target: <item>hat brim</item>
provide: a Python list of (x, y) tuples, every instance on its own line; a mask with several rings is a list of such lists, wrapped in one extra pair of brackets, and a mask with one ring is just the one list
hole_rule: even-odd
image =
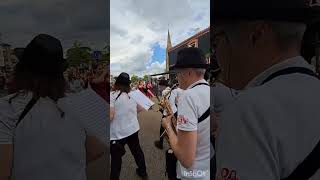
[(168, 70), (170, 71), (168, 71), (161, 73), (150, 75), (151, 76), (157, 76), (171, 74), (175, 74), (175, 72)]
[(122, 85), (126, 85), (126, 86), (131, 84), (131, 80), (127, 81), (120, 80), (116, 80), (115, 83), (115, 84)]
[(174, 65), (169, 68), (169, 71), (174, 72), (179, 69), (193, 68), (198, 69), (208, 69), (210, 68), (210, 64), (198, 64), (192, 65), (192, 64), (190, 65)]
[(68, 69), (69, 65), (70, 64), (66, 61), (68, 60), (64, 58), (60, 61), (62, 61), (57, 70), (58, 71), (53, 74), (47, 74), (41, 71), (42, 72), (38, 72), (36, 69), (40, 68), (38, 67), (32, 67), (28, 65), (24, 64), (26, 63), (22, 61), (24, 60), (18, 60), (17, 64), (15, 66), (16, 68), (21, 69), (26, 69), (23, 71), (28, 71), (32, 72), (36, 74), (48, 76), (56, 76), (61, 77), (59, 76)]

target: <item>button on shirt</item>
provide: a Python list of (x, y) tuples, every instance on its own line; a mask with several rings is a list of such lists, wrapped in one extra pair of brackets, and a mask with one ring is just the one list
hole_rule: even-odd
[(127, 137), (135, 133), (140, 129), (139, 124), (137, 117), (137, 103), (131, 98), (129, 98), (128, 94), (123, 92), (118, 98), (120, 91), (114, 91), (116, 92), (111, 92), (110, 97), (110, 107), (113, 107), (115, 110), (114, 117), (110, 125), (110, 140), (119, 140)]
[[(236, 178), (240, 180), (278, 180), (282, 178), (286, 178), (306, 157), (312, 150), (320, 139), (319, 122), (320, 113), (319, 109), (320, 105), (320, 82), (317, 78), (304, 74), (297, 73), (279, 76), (268, 82), (263, 85), (260, 85), (266, 78), (275, 72), (290, 67), (303, 67), (311, 69), (310, 65), (301, 57), (297, 56), (286, 60), (273, 66), (260, 74), (247, 85), (246, 90), (242, 91), (231, 105), (222, 112), (219, 122), (219, 133), (217, 139), (216, 151), (217, 155), (217, 179), (225, 179)], [(319, 170), (311, 180), (320, 179), (320, 174)]]
[(181, 177), (181, 179), (190, 179), (209, 180), (210, 178), (210, 121), (210, 117), (209, 117), (200, 123), (198, 123), (198, 118), (200, 118), (210, 106), (210, 87), (205, 85), (201, 85), (191, 88), (195, 85), (199, 83), (207, 83), (204, 79), (196, 82), (191, 85), (184, 91), (179, 99), (178, 104), (178, 120), (177, 129), (184, 131), (197, 131), (197, 141), (196, 154), (195, 159), (191, 168), (187, 169), (182, 166), (180, 162), (177, 163), (177, 171), (178, 177)]

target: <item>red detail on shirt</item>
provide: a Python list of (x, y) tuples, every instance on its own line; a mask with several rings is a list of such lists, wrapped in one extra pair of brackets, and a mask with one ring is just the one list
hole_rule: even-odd
[(179, 114), (178, 119), (177, 121), (179, 125), (186, 124), (187, 124), (188, 120), (189, 119), (183, 116), (184, 115), (180, 115)]
[(237, 174), (236, 170), (232, 170), (227, 168), (222, 168), (222, 171), (221, 169), (220, 173), (217, 174), (217, 178), (215, 179), (220, 180), (239, 180), (238, 176), (237, 178)]

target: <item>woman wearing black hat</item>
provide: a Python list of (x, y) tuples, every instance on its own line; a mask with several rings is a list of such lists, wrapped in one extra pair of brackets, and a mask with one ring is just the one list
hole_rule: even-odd
[[(35, 37), (24, 50), (23, 54), (15, 68), (14, 75), (14, 81), (16, 84), (19, 92), (8, 96), (0, 100), (0, 150), (5, 146), (6, 154), (0, 154), (0, 157), (6, 156), (6, 166), (2, 164), (3, 162), (1, 158), (1, 173), (4, 166), (7, 171), (4, 176), (12, 174), (12, 178), (16, 180), (53, 180), (86, 179), (86, 163), (102, 155), (107, 147), (94, 137), (88, 136), (87, 129), (75, 118), (68, 111), (64, 112), (57, 101), (64, 97), (66, 84), (63, 74), (66, 66), (63, 57), (63, 51), (62, 46), (59, 40), (49, 35), (42, 34)], [(13, 156), (13, 171), (10, 172), (12, 161)]]
[(147, 175), (144, 155), (142, 150), (140, 146), (138, 134), (140, 128), (138, 120), (136, 115), (143, 109), (127, 94), (131, 91), (130, 84), (130, 76), (126, 73), (121, 73), (117, 78), (114, 87), (115, 91), (111, 93), (110, 98), (110, 118), (111, 122), (110, 126), (111, 154), (111, 180), (118, 180), (120, 176), (121, 167), (122, 161), (122, 157), (125, 153), (124, 147), (127, 143), (138, 167), (136, 170), (137, 174), (144, 179), (146, 179)]

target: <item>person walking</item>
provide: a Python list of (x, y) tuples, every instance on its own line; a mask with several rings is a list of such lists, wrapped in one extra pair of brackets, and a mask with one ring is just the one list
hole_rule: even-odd
[(143, 110), (141, 106), (136, 103), (129, 95), (130, 90), (131, 92), (130, 81), (130, 76), (126, 73), (121, 73), (117, 78), (115, 82), (114, 89), (115, 91), (111, 92), (110, 97), (110, 120), (111, 122), (110, 127), (111, 167), (111, 180), (119, 180), (120, 176), (122, 161), (122, 157), (125, 153), (125, 145), (128, 145), (138, 167), (136, 170), (137, 175), (144, 179), (148, 179), (148, 175), (146, 170), (146, 166), (144, 154), (140, 145), (139, 138), (139, 132), (140, 128), (139, 123), (137, 118), (137, 114)]

